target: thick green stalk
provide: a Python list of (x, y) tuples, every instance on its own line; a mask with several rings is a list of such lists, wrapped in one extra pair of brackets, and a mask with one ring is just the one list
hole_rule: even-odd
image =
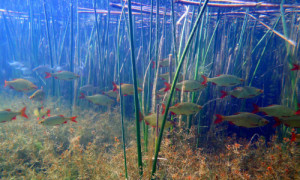
[(157, 141), (155, 149), (155, 155), (152, 168), (152, 178), (153, 180), (155, 176), (157, 160), (159, 151), (160, 151), (160, 147), (164, 130), (165, 125), (167, 116), (168, 116), (168, 112), (171, 102), (172, 97), (174, 92), (176, 83), (178, 78), (179, 73), (183, 63), (184, 59), (189, 48), (195, 33), (198, 26), (201, 18), (203, 14), (209, 0), (206, 0), (204, 3), (198, 16), (194, 26), (191, 32), (188, 40), (184, 50), (181, 56), (179, 64), (176, 71), (170, 92), (170, 95), (166, 106), (166, 110), (164, 115), (161, 127), (160, 134)]
[(128, 0), (128, 4), (129, 24), (130, 45), (131, 49), (131, 56), (132, 68), (132, 72), (134, 88), (134, 96), (135, 108), (136, 126), (137, 145), (138, 161), (139, 173), (142, 177), (143, 172), (142, 157), (141, 147), (140, 134), (140, 126), (139, 119), (140, 121), (139, 112), (140, 112), (139, 107), (138, 93), (137, 86), (136, 67), (135, 57), (134, 46), (133, 28), (132, 23), (132, 17), (131, 0)]

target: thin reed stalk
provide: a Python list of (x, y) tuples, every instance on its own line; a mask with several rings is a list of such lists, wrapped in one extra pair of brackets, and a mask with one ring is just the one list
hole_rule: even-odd
[(170, 94), (166, 107), (165, 113), (163, 117), (160, 134), (157, 141), (155, 149), (155, 155), (152, 168), (152, 177), (150, 178), (154, 179), (155, 178), (156, 168), (157, 161), (163, 134), (166, 121), (168, 115), (168, 111), (170, 106), (173, 93), (174, 93), (175, 87), (178, 77), (180, 70), (184, 61), (184, 59), (189, 48), (192, 42), (193, 37), (200, 22), (200, 20), (204, 12), (208, 2), (210, 1), (208, 0), (206, 0), (196, 20), (193, 28), (191, 32), (184, 50), (181, 56), (180, 61), (177, 68), (171, 88), (170, 93)]
[[(52, 53), (52, 49), (50, 35), (48, 21), (48, 17), (46, 9), (46, 4), (45, 0), (43, 2), (44, 13), (45, 15), (46, 26), (46, 30), (48, 42), (49, 47), (50, 59), (50, 65), (52, 69), (54, 66), (53, 58)], [(52, 79), (52, 96), (56, 95), (55, 94), (55, 81), (53, 77)]]
[(129, 35), (130, 39), (131, 55), (132, 67), (132, 71), (134, 90), (134, 96), (135, 108), (136, 126), (136, 132), (138, 157), (138, 161), (139, 173), (141, 177), (143, 175), (143, 171), (142, 156), (141, 150), (140, 131), (140, 125), (139, 121), (140, 119), (139, 114), (140, 112), (139, 107), (138, 92), (137, 87), (136, 68), (135, 58), (134, 45), (133, 28), (132, 21), (132, 17), (131, 0), (128, 0), (128, 10), (129, 18), (128, 16), (129, 22)]
[[(121, 124), (122, 132), (123, 150), (124, 157), (125, 179), (128, 179), (127, 165), (126, 152), (126, 144), (125, 135), (124, 122), (123, 101), (122, 90), (119, 88), (120, 105)], [(124, 9), (123, 7), (118, 24), (117, 41), (117, 63), (118, 65), (117, 70), (119, 78), (119, 86), (120, 87), (121, 87), (120, 64), (120, 54), (119, 50), (120, 46), (120, 30), (122, 17), (124, 13)]]

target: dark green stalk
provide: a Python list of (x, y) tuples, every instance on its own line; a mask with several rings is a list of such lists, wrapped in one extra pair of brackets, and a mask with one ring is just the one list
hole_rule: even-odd
[[(153, 0), (151, 0), (151, 5), (150, 22), (150, 33), (149, 31), (150, 35), (149, 40), (150, 41), (149, 48), (149, 62), (153, 61), (152, 60), (152, 32), (153, 26), (152, 28), (153, 14), (153, 8), (154, 4)], [(150, 100), (151, 84), (151, 67), (149, 70), (148, 88), (147, 95), (147, 105), (145, 113), (148, 113), (150, 108)]]
[[(46, 5), (45, 0), (43, 2), (43, 4), (45, 17), (46, 25), (46, 29), (48, 42), (49, 46), (50, 60), (50, 65), (52, 69), (54, 66), (53, 62), (52, 49), (50, 37), (50, 34), (48, 24), (48, 18), (46, 9)], [(53, 77), (52, 79), (52, 96), (56, 95), (55, 94), (55, 82)]]
[(157, 160), (159, 151), (160, 151), (160, 147), (164, 130), (165, 125), (167, 116), (168, 116), (168, 112), (171, 102), (172, 97), (174, 92), (176, 83), (178, 78), (179, 73), (185, 57), (191, 43), (202, 16), (209, 0), (206, 0), (203, 5), (199, 14), (197, 18), (194, 26), (191, 32), (188, 40), (184, 50), (181, 56), (179, 64), (177, 68), (176, 72), (172, 85), (170, 92), (170, 95), (166, 106), (166, 110), (164, 115), (161, 128), (160, 133), (158, 140), (156, 144), (155, 151), (155, 155), (152, 168), (152, 178), (153, 180), (155, 176)]
[[(71, 20), (70, 25), (70, 71), (73, 72), (74, 72), (74, 66), (73, 53), (74, 55), (73, 48), (73, 4), (72, 0), (69, 1), (71, 1), (70, 4), (70, 16)], [(73, 82), (69, 82), (71, 83), (70, 86), (70, 99), (71, 105), (75, 105), (73, 101), (73, 97), (74, 93), (73, 88), (74, 90), (74, 86)]]
[[(145, 123), (145, 121), (142, 122), (143, 126), (143, 134), (144, 140), (145, 152), (148, 152), (148, 127)], [(143, 50), (142, 53), (142, 57), (144, 57), (144, 34), (143, 21), (144, 17), (143, 19), (142, 6), (143, 5), (141, 2), (141, 23), (142, 25), (141, 30), (141, 34), (142, 42), (141, 42)], [(145, 115), (146, 110), (145, 95), (145, 91), (143, 91), (142, 98), (143, 112)], [(147, 75), (147, 71), (144, 70), (144, 73), (145, 71)], [(144, 88), (146, 86), (143, 86), (143, 90)]]
[(132, 72), (134, 88), (134, 96), (135, 108), (136, 126), (137, 145), (138, 161), (139, 173), (141, 177), (143, 174), (142, 154), (141, 150), (140, 133), (140, 127), (139, 118), (140, 120), (139, 113), (139, 107), (138, 92), (137, 87), (136, 68), (135, 60), (134, 45), (133, 29), (132, 24), (132, 17), (131, 0), (128, 0), (128, 4), (129, 24), (130, 45), (131, 49), (131, 54), (132, 68)]
[[(120, 106), (121, 123), (122, 133), (123, 149), (124, 159), (125, 175), (125, 179), (128, 179), (127, 167), (126, 152), (126, 143), (125, 136), (124, 123), (124, 119), (123, 114), (124, 116), (123, 109), (123, 99), (122, 92), (121, 88), (119, 88)], [(118, 24), (117, 41), (117, 51), (118, 65), (117, 70), (118, 68), (119, 82), (119, 87), (121, 87), (121, 83), (120, 68), (120, 54), (119, 50), (120, 44), (120, 32), (121, 22), (124, 11), (124, 6), (123, 4), (122, 12), (120, 16), (120, 18)]]

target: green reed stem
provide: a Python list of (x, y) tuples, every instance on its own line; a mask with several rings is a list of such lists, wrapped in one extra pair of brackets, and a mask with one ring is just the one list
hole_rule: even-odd
[[(178, 58), (177, 55), (177, 50), (176, 35), (176, 27), (174, 13), (174, 5), (173, 0), (171, 0), (171, 9), (172, 13), (171, 18), (172, 16), (172, 25), (173, 39), (174, 51), (175, 57), (175, 61), (176, 63)], [(177, 67), (174, 65), (173, 65), (173, 66)], [(171, 73), (171, 70), (170, 71)]]
[(139, 173), (141, 177), (143, 174), (142, 153), (141, 152), (140, 131), (140, 126), (139, 119), (140, 119), (139, 115), (140, 109), (139, 111), (139, 106), (138, 93), (137, 86), (136, 67), (135, 59), (134, 46), (133, 28), (132, 23), (132, 17), (131, 0), (128, 0), (128, 10), (129, 18), (129, 28), (130, 42), (131, 52), (132, 70), (133, 81), (134, 87), (134, 96), (135, 108), (136, 126), (137, 145), (138, 161)]
[[(70, 6), (70, 20), (71, 18), (70, 27), (70, 71), (73, 72), (74, 72), (74, 64), (73, 53), (74, 55), (73, 48), (73, 37), (74, 39), (73, 34), (73, 5), (72, 0), (69, 1), (71, 1)], [(69, 82), (71, 83), (70, 86), (70, 99), (71, 105), (75, 105), (73, 101), (73, 97), (74, 93), (73, 88), (74, 90), (74, 86), (73, 82)], [(72, 113), (72, 110), (71, 111)]]
[(189, 48), (195, 33), (198, 26), (201, 18), (203, 14), (209, 0), (206, 0), (203, 5), (199, 14), (196, 20), (187, 42), (187, 43), (181, 56), (180, 61), (177, 68), (176, 73), (173, 80), (169, 98), (166, 106), (166, 110), (163, 119), (159, 136), (156, 144), (155, 151), (155, 155), (152, 168), (152, 177), (150, 178), (154, 179), (156, 170), (156, 166), (161, 143), (165, 125), (167, 116), (168, 116), (168, 112), (171, 102), (172, 97), (175, 89), (175, 87), (178, 77), (180, 70), (184, 61), (184, 59)]
[[(264, 48), (259, 59), (254, 71), (250, 81), (249, 86), (253, 85), (252, 84), (252, 82), (256, 74), (257, 70), (259, 66), (263, 55), (266, 49), (267, 45), (269, 41), (269, 40), (270, 39), (266, 40), (266, 43)], [(263, 38), (264, 40), (264, 38), (268, 33), (270, 30), (268, 30), (258, 43), (256, 46), (257, 48), (258, 44), (262, 43), (261, 42)], [(275, 29), (280, 19), (280, 17), (279, 17), (274, 25), (273, 29)], [(271, 33), (269, 37), (269, 38), (273, 35), (273, 31), (271, 31)], [(253, 54), (254, 49), (252, 52)]]
[[(43, 2), (43, 4), (45, 17), (46, 25), (46, 30), (49, 47), (50, 59), (50, 65), (52, 69), (54, 66), (52, 53), (52, 49), (50, 35), (48, 21), (48, 17), (46, 9), (46, 4), (45, 0)], [(53, 77), (52, 79), (52, 96), (56, 95), (55, 94), (55, 81)]]
[[(126, 143), (125, 136), (124, 123), (124, 119), (123, 114), (124, 116), (123, 109), (123, 99), (122, 92), (121, 88), (119, 88), (120, 106), (121, 123), (122, 133), (123, 149), (124, 159), (125, 175), (125, 179), (128, 179), (127, 167), (126, 152)], [(120, 30), (122, 17), (124, 13), (124, 4), (122, 10), (118, 24), (117, 41), (117, 51), (118, 65), (117, 70), (118, 68), (119, 80), (119, 87), (121, 87), (120, 64), (120, 54), (119, 50), (120, 44)]]

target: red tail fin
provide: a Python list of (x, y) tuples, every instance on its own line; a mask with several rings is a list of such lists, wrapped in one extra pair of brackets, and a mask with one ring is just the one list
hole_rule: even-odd
[(152, 61), (152, 69), (156, 68), (155, 67), (155, 61)]
[(79, 93), (82, 95), (78, 98), (83, 99), (85, 98), (85, 94), (83, 93)]
[(295, 114), (296, 115), (300, 115), (300, 103), (298, 103), (298, 109)]
[(200, 76), (203, 78), (203, 82), (200, 84), (204, 85), (207, 84), (207, 77), (203, 75)]
[(166, 107), (164, 103), (162, 103), (162, 109), (163, 107), (161, 115), (162, 114), (164, 114), (165, 113)]
[(22, 117), (24, 117), (28, 119), (28, 117), (25, 112), (26, 111), (26, 107), (24, 107), (20, 112)]
[(273, 128), (275, 128), (281, 124), (282, 123), (279, 118), (275, 117), (274, 116), (274, 120), (277, 122), (273, 125)]
[(293, 71), (300, 70), (300, 65), (296, 64), (293, 64), (293, 68), (290, 70)]
[(76, 118), (78, 117), (76, 116), (72, 117), (69, 119), (73, 122), (77, 123)]
[(141, 111), (139, 111), (139, 122), (141, 122), (144, 118), (143, 113), (142, 115)]
[(229, 94), (225, 91), (221, 91), (222, 95), (220, 98), (223, 98), (227, 96)]
[(294, 132), (292, 132), (291, 138), (291, 142), (295, 142), (296, 140), (296, 133)]
[(259, 107), (259, 106), (253, 103), (254, 111), (253, 109), (252, 113), (256, 113), (260, 112)]
[(50, 117), (50, 114), (51, 110), (47, 110), (47, 112), (46, 112), (48, 117)]
[(45, 79), (46, 77), (46, 79), (51, 77), (51, 73), (45, 72), (46, 74)]
[(117, 91), (118, 87), (117, 89), (117, 86), (115, 82), (112, 82), (114, 89), (113, 87), (113, 91)]
[(170, 90), (171, 89), (171, 85), (169, 83), (165, 82), (164, 81), (164, 85), (167, 87), (164, 89), (164, 92), (166, 92)]
[(218, 124), (222, 122), (224, 119), (224, 117), (222, 115), (216, 114), (217, 119), (214, 121), (214, 124)]
[(4, 86), (5, 88), (8, 84), (8, 81), (5, 80), (5, 84)]

